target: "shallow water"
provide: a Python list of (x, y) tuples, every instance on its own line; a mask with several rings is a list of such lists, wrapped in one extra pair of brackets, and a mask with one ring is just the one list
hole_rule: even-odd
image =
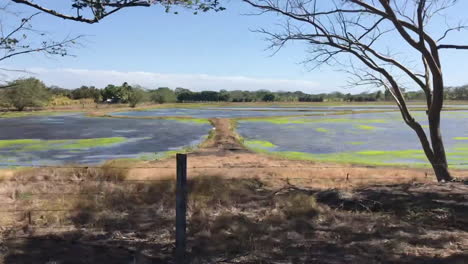
[[(97, 164), (109, 159), (128, 158), (135, 158), (145, 156), (154, 157), (155, 153), (178, 149), (196, 144), (202, 141), (212, 127), (208, 124), (202, 124), (182, 122), (171, 120), (153, 120), (120, 118), (92, 118), (79, 115), (68, 115), (66, 116), (40, 116), (4, 119), (0, 119), (1, 132), (0, 137), (0, 166), (29, 166), (62, 164), (66, 163)], [(35, 139), (27, 141), (17, 141), (23, 139)], [(98, 145), (96, 147), (90, 146), (94, 144)]]
[[(255, 150), (272, 152), (293, 158), (377, 165), (426, 164), (427, 162), (415, 133), (403, 123), (399, 112), (390, 112), (392, 106), (380, 106), (364, 105), (362, 106), (304, 107), (281, 108), (277, 107), (229, 107), (194, 109), (160, 109), (148, 111), (138, 111), (113, 114), (125, 116), (127, 118), (91, 118), (76, 114), (56, 116), (36, 116), (6, 119), (0, 119), (0, 166), (20, 165), (25, 166), (62, 164), (66, 163), (97, 164), (111, 159), (128, 158), (142, 158), (153, 159), (158, 157), (157, 153), (178, 149), (200, 143), (212, 127), (204, 122), (180, 122), (176, 120), (133, 118), (127, 117), (165, 117), (182, 116), (198, 118), (220, 117), (233, 118), (242, 117), (237, 128), (240, 135), (245, 138), (247, 145)], [(453, 164), (468, 163), (468, 111), (444, 111), (443, 115), (442, 130), (447, 149), (449, 161)], [(380, 113), (358, 113), (339, 115), (327, 115), (345, 109), (355, 111), (373, 109), (390, 111)], [(413, 114), (427, 130), (426, 112), (418, 111)], [(315, 116), (298, 116), (311, 114)]]
[(178, 109), (159, 109), (144, 111), (121, 112), (113, 113), (112, 116), (141, 117), (173, 117), (171, 116), (200, 118), (230, 118), (253, 117), (283, 116), (313, 114), (323, 114), (330, 113), (330, 111), (322, 112), (314, 112), (302, 109), (298, 109), (280, 108), (276, 109), (262, 108), (248, 108), (244, 109), (232, 108), (216, 108), (212, 109), (208, 108), (186, 109), (176, 108)]
[[(293, 107), (271, 106), (270, 107), (254, 106), (245, 107), (239, 106), (227, 107), (205, 108), (166, 108), (141, 111), (120, 112), (112, 113), (113, 116), (140, 117), (171, 117), (176, 116), (198, 118), (233, 118), (256, 117), (284, 116), (305, 115), (325, 115), (339, 112), (374, 111), (398, 111), (396, 105), (344, 105), (340, 106), (307, 106)], [(468, 105), (447, 105), (446, 108), (449, 109), (455, 107), (463, 107), (468, 108)], [(409, 107), (419, 108), (424, 107), (423, 105), (409, 105)]]
[[(321, 117), (304, 117), (280, 118), (268, 120), (256, 119), (239, 121), (237, 129), (239, 133), (252, 148), (301, 158), (303, 152), (303, 158), (314, 158), (308, 154), (316, 155), (315, 158), (329, 161), (337, 161), (363, 163), (378, 164), (427, 163), (417, 136), (402, 120), (400, 114), (396, 112), (388, 112), (386, 113), (368, 113)], [(447, 149), (449, 162), (453, 164), (468, 163), (468, 111), (448, 111), (443, 113), (442, 132)], [(424, 121), (424, 112), (416, 112), (416, 116), (427, 132), (427, 121)]]

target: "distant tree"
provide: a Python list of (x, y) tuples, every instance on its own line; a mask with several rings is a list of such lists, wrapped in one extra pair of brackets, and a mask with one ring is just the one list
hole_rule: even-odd
[(129, 92), (128, 96), (128, 100), (129, 106), (133, 108), (137, 106), (136, 105), (141, 103), (145, 101), (147, 96), (147, 92), (144, 90), (140, 88), (132, 88)]
[(125, 82), (120, 86), (111, 85), (107, 85), (101, 92), (102, 98), (105, 101), (110, 101), (113, 103), (128, 103), (129, 94), (132, 88), (129, 84)]
[(271, 93), (268, 93), (264, 95), (262, 99), (262, 101), (269, 102), (275, 101), (275, 94)]
[(51, 95), (67, 97), (71, 98), (71, 90), (59, 87), (60, 86), (50, 86), (49, 88), (48, 86), (48, 91), (49, 91)]
[(220, 90), (219, 95), (218, 94), (219, 101), (230, 101), (230, 93), (226, 90)]
[(252, 99), (252, 101), (263, 101), (264, 96), (271, 93), (269, 90), (261, 89), (262, 90), (252, 91), (254, 92), (245, 91), (244, 93), (249, 96), (249, 95), (253, 94)]
[(188, 91), (181, 92), (177, 94), (177, 101), (180, 102), (187, 102), (194, 101), (194, 93), (188, 90)]
[(176, 95), (177, 96), (182, 93), (192, 92), (190, 90), (185, 88), (179, 87), (177, 87), (174, 91)]
[(2, 101), (6, 104), (15, 108), (19, 111), (23, 111), (27, 107), (39, 107), (43, 106), (47, 103), (50, 98), (50, 94), (44, 83), (37, 79), (33, 78), (29, 78), (25, 79), (19, 79), (9, 83), (9, 88), (5, 89), (2, 93)]
[(101, 101), (101, 91), (93, 86), (87, 87), (89, 86), (82, 86), (79, 88), (71, 91), (70, 98), (75, 100), (84, 99), (92, 99), (97, 103)]
[(215, 91), (203, 91), (198, 94), (199, 100), (199, 101), (203, 101), (214, 102), (219, 101), (219, 93)]
[(379, 101), (383, 99), (383, 94), (381, 90), (380, 90), (376, 92), (375, 97), (376, 101)]
[(175, 102), (177, 101), (177, 97), (175, 92), (172, 90), (166, 87), (161, 87), (157, 89), (150, 92), (151, 96), (151, 101), (162, 104), (163, 103), (170, 103)]
[(111, 84), (109, 84), (102, 90), (101, 91), (101, 95), (104, 101), (110, 102), (108, 101), (117, 102), (117, 100), (121, 100), (117, 97), (119, 96), (118, 89), (120, 89), (116, 86)]

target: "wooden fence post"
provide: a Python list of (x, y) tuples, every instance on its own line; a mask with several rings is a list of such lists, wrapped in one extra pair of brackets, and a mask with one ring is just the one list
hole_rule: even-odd
[(186, 219), (187, 197), (187, 154), (176, 154), (177, 168), (177, 173), (176, 196), (176, 247), (175, 251), (177, 264), (183, 264), (187, 263), (186, 254)]

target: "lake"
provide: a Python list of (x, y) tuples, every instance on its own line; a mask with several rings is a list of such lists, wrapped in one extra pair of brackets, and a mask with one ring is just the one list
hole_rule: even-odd
[[(212, 128), (206, 118), (219, 117), (237, 119), (237, 132), (243, 137), (245, 145), (254, 151), (265, 152), (293, 159), (311, 160), (376, 165), (402, 165), (427, 166), (427, 161), (415, 133), (403, 122), (399, 112), (394, 111), (394, 106), (382, 105), (356, 105), (358, 106), (264, 107), (171, 108), (115, 113), (111, 113), (116, 117), (87, 117), (81, 114), (72, 114), (53, 116), (34, 116), (18, 118), (0, 119), (2, 130), (0, 137), (0, 166), (27, 166), (69, 164), (99, 164), (112, 159), (156, 159), (168, 152), (197, 145), (204, 140)], [(453, 167), (467, 168), (468, 158), (468, 110), (453, 111), (447, 110), (443, 112), (442, 130), (449, 160)], [(424, 111), (415, 111), (414, 115), (427, 131), (427, 123)], [(190, 119), (179, 119), (174, 117), (185, 117)], [(379, 111), (370, 113), (369, 109)]]
[(134, 158), (143, 158), (154, 159), (166, 151), (177, 150), (185, 147), (194, 146), (201, 142), (212, 128), (209, 123), (185, 122), (173, 120), (154, 120), (119, 118), (97, 118), (87, 117), (77, 114), (57, 116), (35, 116), (18, 118), (0, 119), (0, 125), (2, 129), (0, 136), (0, 166), (26, 166), (49, 165), (77, 163), (82, 164), (98, 164), (111, 159)]

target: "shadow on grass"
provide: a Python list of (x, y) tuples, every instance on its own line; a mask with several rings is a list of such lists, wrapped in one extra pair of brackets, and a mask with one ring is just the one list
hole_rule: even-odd
[[(255, 179), (226, 180), (219, 177), (207, 177), (189, 180), (188, 253), (191, 263), (466, 263), (468, 255), (463, 253), (467, 247), (468, 235), (466, 222), (468, 218), (468, 186), (461, 184), (446, 184), (404, 185), (369, 187), (352, 191), (334, 190), (321, 191), (300, 189), (288, 186), (280, 190), (273, 190), (265, 183)], [(132, 183), (121, 181), (82, 185), (82, 191), (101, 194), (76, 203), (75, 212), (68, 220), (77, 230), (40, 235), (29, 238), (11, 238), (4, 243), (3, 263), (171, 263), (174, 246), (174, 182), (169, 180), (146, 183)]]

